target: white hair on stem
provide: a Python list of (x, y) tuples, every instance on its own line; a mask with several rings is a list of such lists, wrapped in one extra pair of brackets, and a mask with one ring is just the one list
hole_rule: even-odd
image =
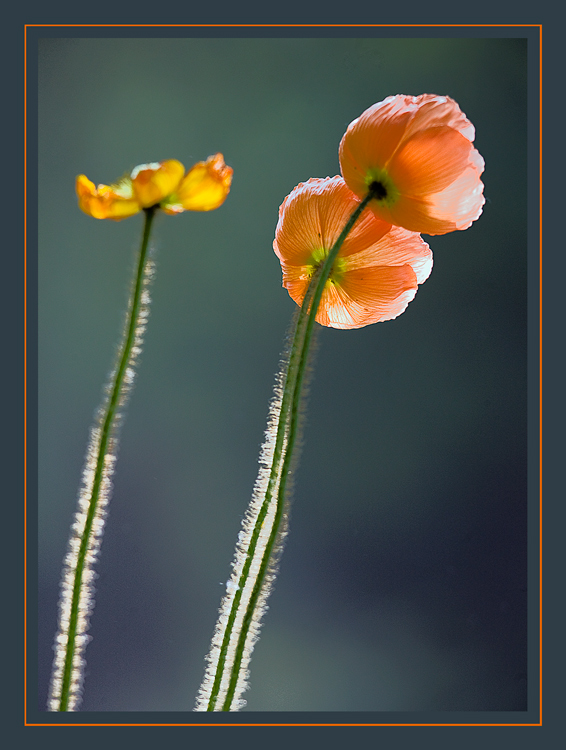
[[(54, 658), (48, 698), (48, 710), (53, 711), (76, 711), (81, 703), (85, 664), (84, 655), (86, 647), (91, 638), (88, 633), (90, 617), (93, 612), (96, 574), (94, 568), (100, 549), (112, 487), (112, 478), (117, 457), (120, 427), (123, 421), (124, 409), (131, 393), (140, 356), (151, 303), (149, 289), (154, 273), (154, 263), (148, 256), (141, 271), (136, 309), (136, 280), (132, 287), (121, 343), (115, 366), (109, 375), (102, 403), (96, 411), (95, 423), (91, 430), (78, 497), (78, 506), (71, 529), (60, 587), (58, 630), (54, 642)], [(65, 709), (60, 708), (63, 692), (67, 695)], [(128, 346), (131, 331), (133, 335)]]
[[(282, 407), (290, 368), (294, 369), (290, 390), (295, 388), (295, 378), (298, 362), (293, 361), (299, 354), (304, 338), (305, 317), (290, 328), (296, 331), (293, 344), (288, 344), (281, 361), (269, 410), (265, 439), (260, 451), (259, 462), (260, 466), (249, 506), (246, 511), (238, 537), (231, 576), (227, 583), (209, 653), (206, 658), (207, 665), (204, 678), (197, 697), (195, 711), (239, 710), (247, 704), (240, 696), (248, 689), (249, 665), (254, 647), (259, 637), (263, 617), (267, 609), (267, 601), (278, 573), (279, 563), (288, 526), (288, 508), (293, 472), (297, 465), (300, 446), (300, 424), (296, 425), (293, 454), (283, 492), (281, 487), (286, 455), (289, 445), (290, 411), (282, 415)], [(300, 402), (302, 411), (307, 385), (303, 382)], [(305, 367), (305, 382), (312, 371), (310, 367)], [(277, 446), (278, 434), (281, 430), (282, 444)], [(255, 592), (255, 604), (251, 603)]]

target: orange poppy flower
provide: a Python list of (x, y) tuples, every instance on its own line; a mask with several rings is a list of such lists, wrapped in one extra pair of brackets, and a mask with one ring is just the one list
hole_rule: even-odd
[(207, 211), (219, 207), (225, 200), (230, 190), (233, 170), (224, 163), (223, 155), (219, 153), (208, 158), (207, 162), (198, 162), (185, 174), (185, 167), (178, 160), (168, 160), (160, 162), (140, 165), (134, 168), (130, 175), (109, 186), (105, 185), (96, 186), (84, 175), (79, 175), (76, 179), (76, 190), (80, 208), (86, 213), (94, 218), (120, 220), (137, 213), (143, 209), (158, 205), (168, 214), (177, 214), (186, 210), (199, 211)]
[(340, 143), (339, 155), (342, 174), (347, 185), (358, 197), (364, 198), (371, 189), (375, 195), (369, 205), (378, 218), (413, 231), (434, 235), (468, 228), (480, 215), (485, 201), (480, 177), (484, 168), (484, 160), (472, 144), (475, 134), (474, 127), (452, 98), (425, 94), (417, 97), (401, 95), (392, 96), (372, 106), (350, 124)]
[[(357, 328), (394, 318), (401, 314), (415, 295), (419, 284), (424, 282), (432, 270), (432, 254), (429, 247), (418, 234), (377, 219), (371, 211), (365, 210), (345, 239), (334, 263), (322, 295), (316, 318), (321, 325), (344, 329)], [(312, 178), (296, 187), (285, 199), (279, 210), (279, 218), (273, 248), (281, 263), (283, 274), (283, 285), (297, 304), (301, 304), (315, 270), (327, 256), (359, 202), (340, 177), (322, 179)]]

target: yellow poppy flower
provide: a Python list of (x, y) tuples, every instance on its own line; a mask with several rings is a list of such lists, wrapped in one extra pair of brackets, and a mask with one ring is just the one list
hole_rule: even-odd
[(139, 165), (127, 176), (113, 184), (96, 186), (84, 175), (79, 175), (76, 179), (76, 190), (80, 209), (94, 218), (120, 220), (133, 215), (146, 208), (158, 206), (169, 214), (177, 214), (186, 210), (199, 211), (208, 211), (219, 207), (225, 200), (230, 190), (233, 170), (225, 164), (221, 153), (217, 153), (205, 162), (198, 162), (185, 175), (185, 168), (181, 162), (174, 160)]

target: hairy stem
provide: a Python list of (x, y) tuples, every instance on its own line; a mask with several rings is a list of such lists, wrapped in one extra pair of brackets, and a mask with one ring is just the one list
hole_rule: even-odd
[(155, 208), (145, 209), (144, 229), (128, 307), (123, 337), (116, 366), (111, 374), (104, 401), (98, 411), (96, 421), (91, 431), (76, 513), (64, 562), (59, 609), (59, 627), (54, 646), (55, 652), (48, 703), (49, 711), (76, 711), (80, 702), (85, 663), (83, 656), (88, 640), (89, 617), (94, 607), (93, 569), (100, 547), (111, 489), (111, 479), (117, 455), (119, 426), (122, 413), (133, 384), (136, 363), (141, 351), (150, 302), (148, 287), (152, 275), (153, 265), (149, 258), (149, 241)]
[(207, 671), (197, 699), (196, 711), (226, 711), (237, 710), (246, 704), (239, 697), (247, 687), (248, 667), (252, 651), (259, 634), (260, 622), (277, 568), (278, 558), (282, 548), (288, 479), (296, 462), (295, 450), (300, 428), (301, 405), (315, 318), (325, 285), (342, 244), (372, 196), (371, 191), (354, 211), (333, 247), (311, 280), (295, 324), (288, 355), (283, 361), (270, 411), (268, 427), (260, 461), (261, 467), (251, 503), (244, 520), (233, 566), (233, 573), (223, 600), (208, 660)]

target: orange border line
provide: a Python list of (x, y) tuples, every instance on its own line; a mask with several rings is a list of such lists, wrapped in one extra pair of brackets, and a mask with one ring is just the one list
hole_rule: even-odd
[[(475, 727), (542, 726), (542, 24), (24, 24), (24, 31), (24, 410), (24, 650), (24, 726), (47, 726), (52, 727), (71, 726), (178, 726), (189, 727), (212, 726), (218, 727), (251, 726), (315, 726), (380, 727), (402, 726), (415, 727), (462, 726)], [(205, 723), (95, 723), (27, 723), (27, 28), (63, 28), (89, 27), (94, 28), (123, 27), (132, 28), (161, 28), (168, 27), (191, 28), (376, 28), (384, 27), (389, 28), (452, 28), (456, 27), (475, 28), (539, 28), (539, 253), (539, 550), (539, 723), (428, 723), (424, 724), (378, 723)]]
[(60, 28), (75, 27), (154, 27), (158, 28), (165, 27), (216, 28), (234, 27), (239, 28), (261, 28), (265, 27), (284, 28), (357, 28), (394, 27), (407, 28), (426, 27), (447, 28), (460, 27), (473, 28), (494, 27), (515, 28), (513, 27), (541, 28), (541, 24), (26, 24), (24, 28), (33, 27), (45, 28), (54, 27)]
[(440, 723), (422, 724), (374, 723), (289, 723), (282, 724), (278, 723), (264, 723), (260, 724), (250, 723), (202, 724), (187, 724), (179, 723), (171, 724), (129, 723), (99, 724), (74, 723), (65, 725), (57, 724), (29, 724), (26, 726), (48, 726), (52, 727), (69, 726), (76, 726), (80, 727), (89, 726), (160, 726), (189, 727), (204, 727), (271, 726), (282, 727), (291, 726), (308, 727), (313, 726), (366, 727), (399, 727), (403, 726), (412, 727), (426, 727), (430, 726), (439, 727), (450, 727), (454, 726), (463, 727), (493, 727), (516, 726), (524, 727), (529, 726), (542, 726), (538, 723), (531, 723), (527, 724), (515, 723), (510, 723), (498, 724), (492, 723), (470, 724), (463, 723), (445, 724)]
[(542, 335), (542, 298), (543, 294), (542, 283), (542, 150), (542, 24), (539, 28), (539, 153), (539, 720), (542, 725), (542, 441)]
[(23, 429), (24, 447), (24, 476), (23, 480), (24, 484), (24, 601), (23, 605), (24, 615), (24, 722), (27, 726), (27, 579), (27, 452), (27, 315), (27, 29), (24, 27), (24, 181), (24, 225), (23, 229), (24, 235), (24, 309), (23, 313), (24, 321), (24, 351), (23, 355), (24, 365), (24, 397), (23, 412), (24, 424)]

